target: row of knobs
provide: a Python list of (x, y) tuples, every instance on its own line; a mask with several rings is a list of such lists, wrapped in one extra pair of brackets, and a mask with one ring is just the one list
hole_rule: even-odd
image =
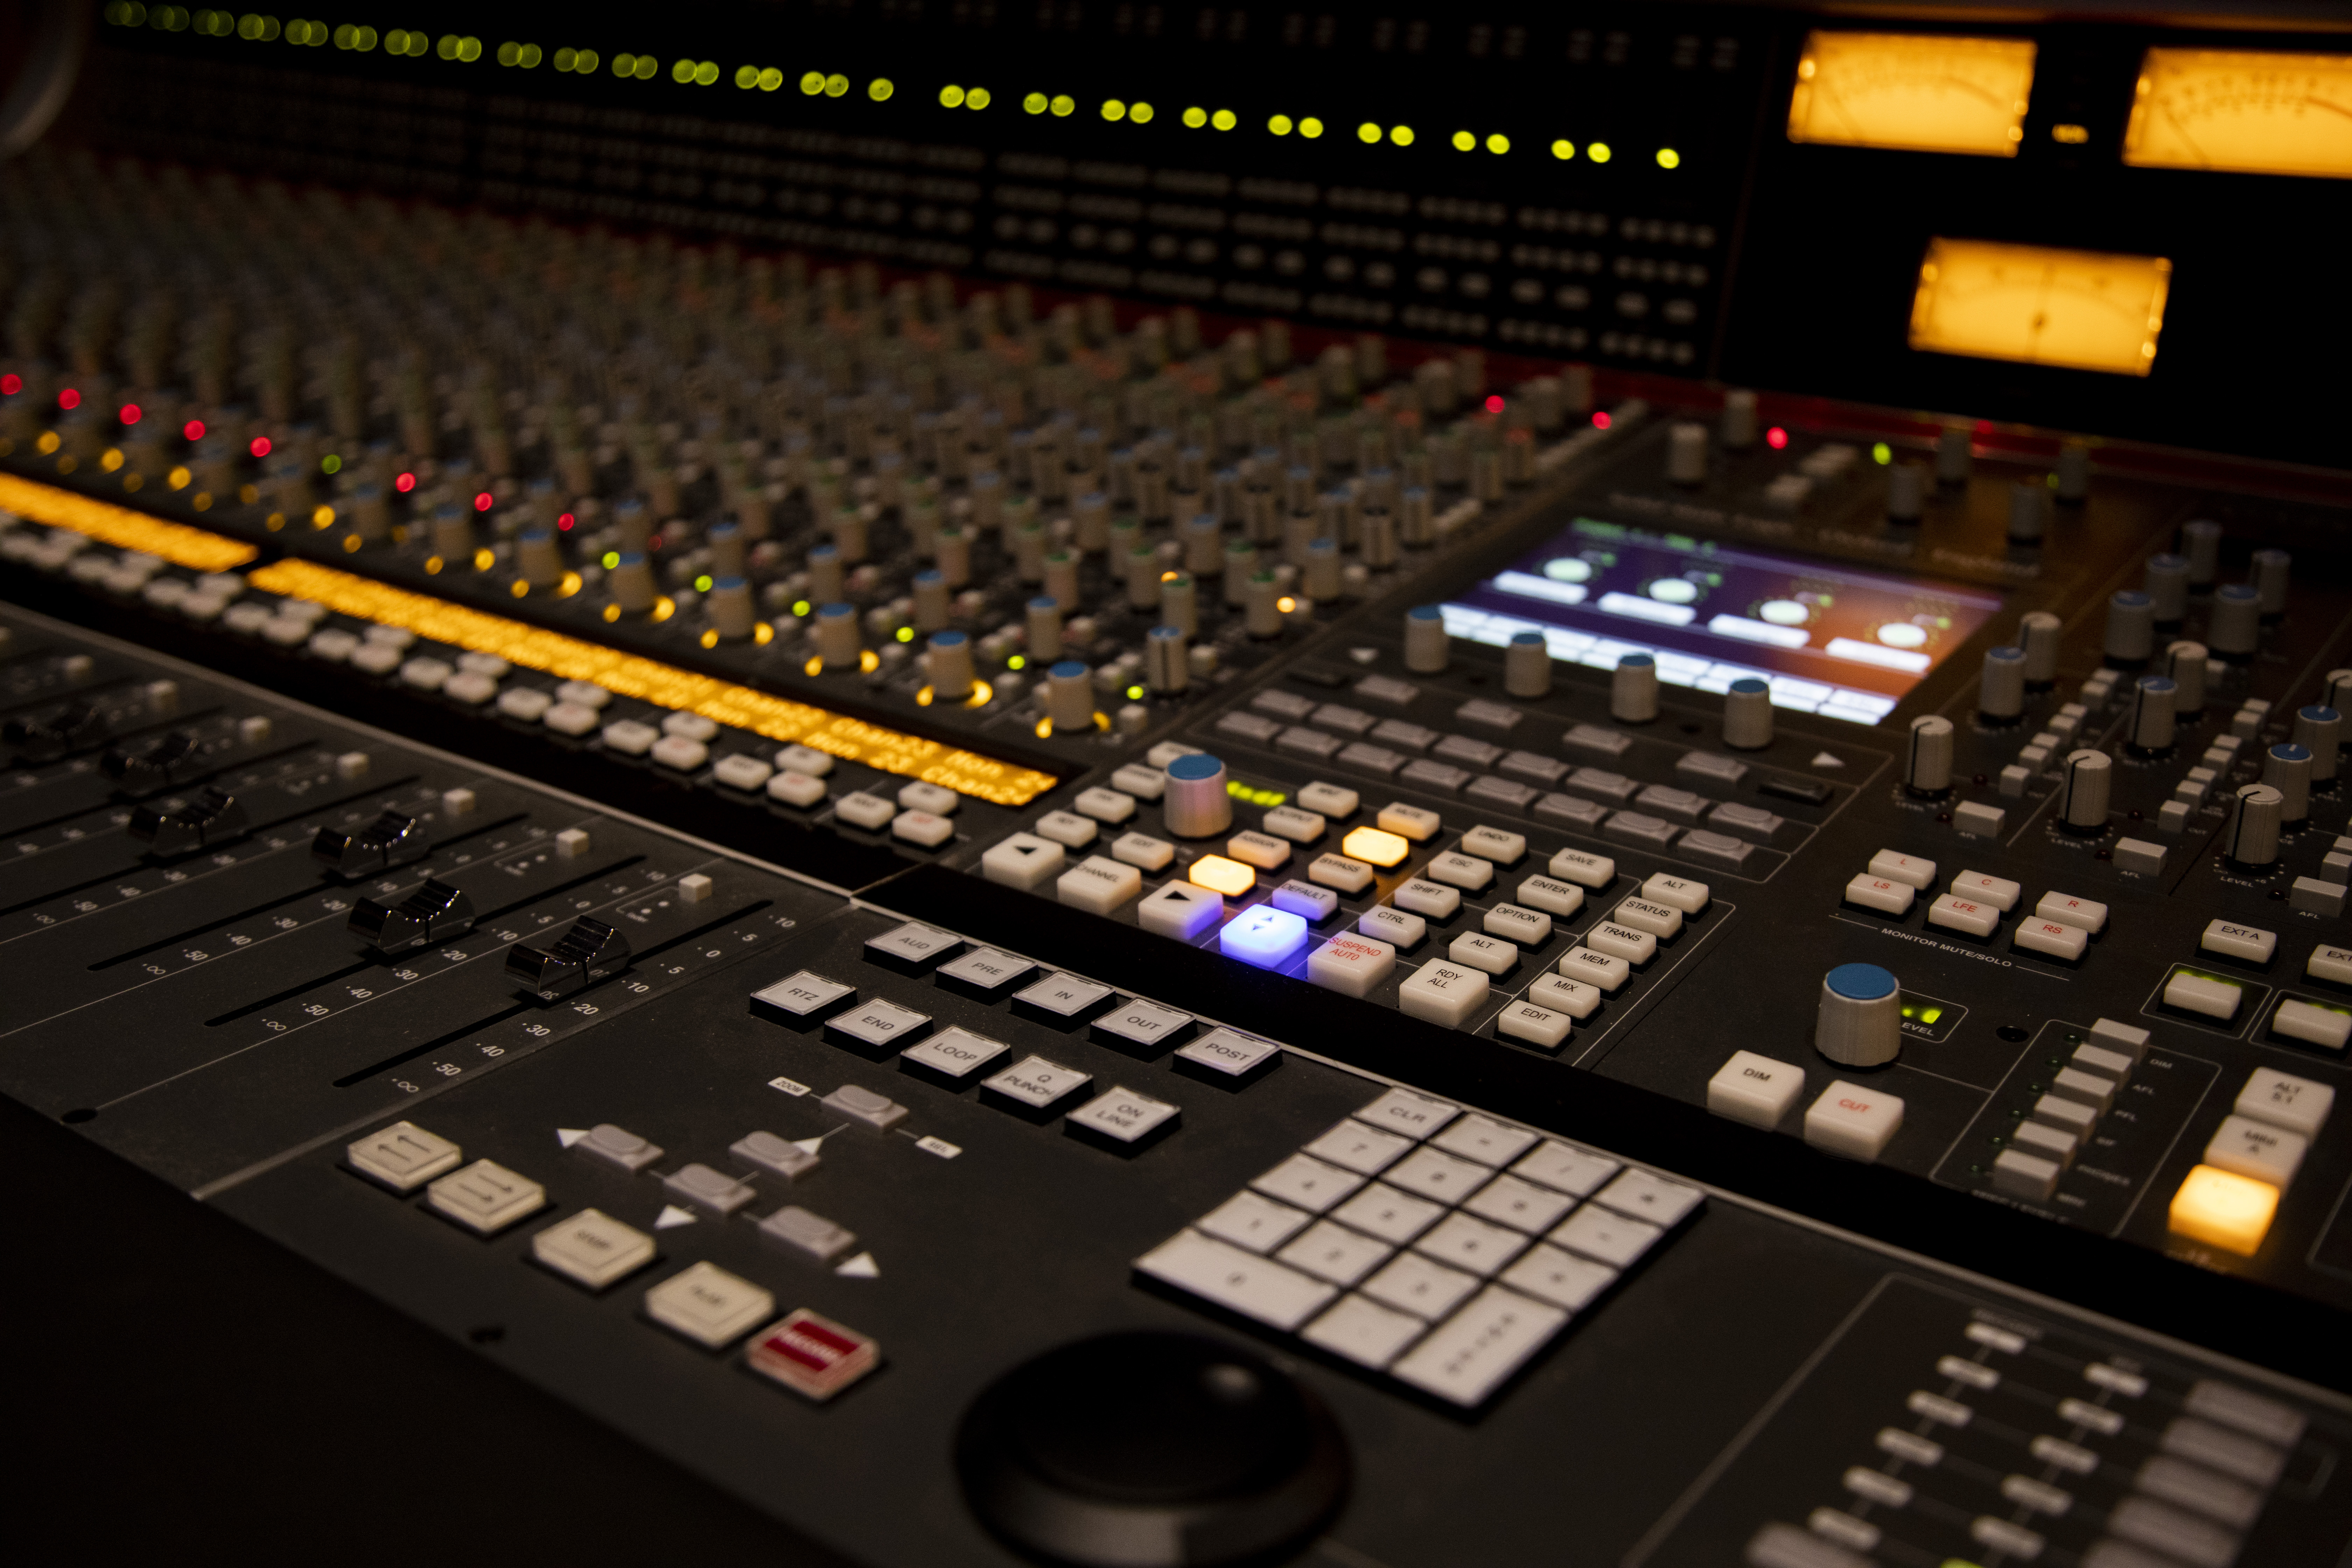
[[(1775, 736), (1775, 720), (1769, 682), (1751, 677), (1732, 681), (1725, 694), (1721, 742), (1732, 749), (1750, 751), (1769, 747)], [(1612, 674), (1610, 706), (1612, 718), (1622, 723), (1646, 724), (1659, 718), (1660, 683), (1654, 657), (1638, 653), (1622, 656)], [(1512, 697), (1537, 700), (1551, 691), (1553, 661), (1542, 633), (1528, 629), (1515, 634), (1505, 647), (1505, 689)], [(1412, 673), (1433, 674), (1444, 671), (1450, 661), (1450, 639), (1439, 605), (1423, 605), (1406, 612), (1403, 619), (1405, 668)]]

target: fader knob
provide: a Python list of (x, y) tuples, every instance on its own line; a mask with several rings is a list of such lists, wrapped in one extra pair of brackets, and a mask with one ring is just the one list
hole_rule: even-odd
[(840, 669), (856, 666), (860, 661), (857, 618), (855, 607), (848, 603), (831, 603), (818, 607), (814, 618), (815, 649), (826, 668)]
[(2310, 775), (2315, 784), (2329, 782), (2336, 776), (2343, 726), (2339, 710), (2321, 703), (2299, 708), (2294, 717), (2291, 738), (2311, 752)]
[(1449, 662), (1448, 637), (1440, 605), (1424, 605), (1407, 611), (1404, 617), (1404, 663), (1407, 669), (1418, 673), (1436, 673), (1444, 670)]
[(1704, 424), (1685, 421), (1670, 426), (1666, 473), (1669, 482), (1684, 486), (1699, 486), (1706, 478), (1707, 432)]
[(2341, 712), (2352, 710), (2352, 668), (2331, 669), (2323, 679), (2322, 690), (2325, 703)]
[(1999, 722), (2013, 721), (2022, 713), (2027, 658), (2024, 649), (2013, 647), (1987, 649), (1980, 679), (1979, 713), (1985, 720)]
[(1916, 524), (1922, 518), (1927, 483), (1927, 470), (1924, 465), (1904, 461), (1889, 468), (1886, 511), (1889, 521), (1899, 524)]
[(2190, 581), (2193, 587), (2210, 586), (2218, 574), (2218, 560), (2221, 529), (2218, 522), (2209, 520), (2193, 520), (2182, 526), (2182, 552), (2190, 562)]
[(469, 560), (473, 552), (473, 535), (471, 520), (464, 510), (454, 502), (445, 502), (436, 507), (431, 519), (432, 552), (448, 563)]
[(1159, 584), (1159, 603), (1161, 624), (1178, 627), (1189, 636), (1198, 632), (1198, 595), (1196, 581), (1187, 574), (1176, 573), (1164, 577)]
[(2015, 542), (2038, 542), (2045, 533), (2048, 515), (2047, 486), (2038, 480), (2019, 479), (2011, 483), (2009, 495), (2008, 538)]
[(2214, 593), (2207, 638), (2213, 651), (2230, 659), (2251, 657), (2259, 646), (2261, 606), (2259, 590), (2248, 584), (2233, 584), (2221, 586)]
[(750, 584), (741, 575), (729, 575), (718, 578), (705, 599), (705, 608), (711, 626), (723, 639), (739, 640), (751, 636), (757, 617)]
[(2106, 828), (2113, 769), (2113, 760), (2104, 752), (2086, 748), (2069, 752), (2063, 764), (2058, 807), (2061, 824), (2071, 830), (2099, 833)]
[(1973, 468), (1969, 430), (1961, 426), (1948, 426), (1938, 433), (1936, 459), (1936, 478), (1940, 484), (1958, 485), (1966, 483)]
[(535, 588), (551, 588), (561, 581), (563, 569), (561, 553), (553, 534), (543, 527), (523, 530), (516, 540), (516, 563), (523, 579)]
[(941, 701), (962, 701), (971, 696), (974, 682), (974, 669), (971, 642), (965, 632), (946, 629), (931, 636), (927, 646), (926, 663), (935, 699)]
[(1091, 733), (1094, 710), (1092, 682), (1087, 666), (1073, 659), (1053, 664), (1046, 674), (1045, 713), (1056, 732)]
[(2255, 551), (2252, 558), (2252, 577), (2259, 596), (2262, 617), (2267, 621), (2281, 618), (2285, 613), (2292, 558), (2287, 551), (2273, 548)]
[(2278, 791), (2281, 798), (2280, 816), (2283, 823), (2290, 826), (2302, 822), (2307, 816), (2313, 757), (2308, 748), (2293, 741), (2273, 743), (2263, 755), (2261, 783)]
[(1038, 595), (1027, 601), (1024, 618), (1027, 652), (1032, 662), (1052, 662), (1059, 659), (1063, 651), (1064, 622), (1060, 602), (1049, 595)]
[(1938, 795), (1949, 789), (1954, 744), (1954, 727), (1948, 720), (1936, 715), (1925, 715), (1911, 721), (1905, 771), (1905, 787), (1918, 795)]
[(2044, 688), (2055, 682), (2062, 624), (2058, 616), (2049, 611), (2033, 611), (2021, 617), (2019, 645), (2023, 650), (2025, 658), (2024, 680), (2029, 687)]
[(1160, 625), (1147, 634), (1145, 647), (1146, 682), (1152, 690), (1162, 693), (1182, 692), (1189, 685), (1189, 638), (1181, 628)]
[(1877, 965), (1848, 963), (1828, 971), (1821, 985), (1814, 1047), (1831, 1060), (1843, 1066), (1861, 1068), (1881, 1066), (1895, 1059), (1901, 1049), (1901, 991), (1892, 973)]
[(950, 615), (950, 594), (945, 576), (934, 567), (916, 573), (912, 581), (915, 621), (919, 628), (926, 632), (938, 632), (946, 626)]
[(1551, 659), (1543, 633), (1528, 630), (1514, 634), (1506, 649), (1505, 687), (1510, 696), (1534, 700), (1548, 695), (1551, 686)]
[(1611, 714), (1619, 722), (1645, 723), (1656, 720), (1659, 709), (1659, 684), (1654, 657), (1640, 653), (1622, 656), (1612, 675), (1611, 696)]
[(2175, 742), (2177, 685), (2168, 676), (2143, 675), (2133, 684), (2127, 724), (2127, 742), (2137, 752), (2151, 753), (2168, 750)]
[(620, 552), (606, 577), (607, 585), (615, 605), (626, 614), (642, 614), (651, 609), (656, 597), (656, 590), (650, 566), (643, 553), (633, 552)]
[(2155, 621), (2161, 626), (2177, 625), (2185, 615), (2189, 586), (2190, 564), (2186, 555), (2163, 552), (2149, 558), (2145, 568), (2144, 587), (2152, 601)]
[(1278, 579), (1272, 570), (1259, 570), (1250, 574), (1244, 585), (1243, 597), (1246, 634), (1253, 638), (1267, 639), (1278, 637), (1283, 630), (1284, 621)]
[(2090, 478), (2090, 448), (2085, 442), (2070, 440), (2061, 448), (2056, 473), (2058, 480), (2054, 493), (2058, 501), (2070, 505), (2081, 503), (2087, 498)]
[(1743, 451), (1753, 446), (1757, 438), (1759, 423), (1756, 394), (1752, 390), (1736, 389), (1726, 392), (1719, 435), (1722, 444), (1727, 450)]
[(1759, 750), (1769, 745), (1774, 736), (1774, 717), (1769, 684), (1759, 678), (1748, 677), (1733, 681), (1726, 694), (1722, 736), (1724, 744), (1737, 750)]
[(2177, 713), (2187, 715), (2200, 712), (2205, 706), (2208, 650), (2203, 644), (2184, 640), (2168, 644), (2159, 661), (2164, 672), (2173, 679), (2176, 687), (2175, 704)]
[(841, 553), (834, 544), (821, 544), (809, 551), (806, 562), (807, 583), (806, 593), (811, 599), (819, 604), (837, 602), (845, 592), (845, 567)]
[(2141, 590), (2118, 590), (2109, 600), (2103, 648), (2108, 659), (2129, 664), (2144, 662), (2153, 650), (2154, 622), (2151, 596)]
[(1232, 825), (1232, 804), (1226, 789), (1227, 773), (1219, 758), (1195, 752), (1175, 759), (1166, 767), (1167, 787), (1163, 801), (1163, 818), (1168, 831), (1180, 837), (1203, 837), (1226, 833)]
[(2225, 852), (2229, 858), (2243, 867), (2257, 868), (2275, 863), (2282, 822), (2283, 796), (2278, 789), (2267, 784), (2252, 784), (2238, 788), (2234, 796), (2231, 819), (2224, 836)]

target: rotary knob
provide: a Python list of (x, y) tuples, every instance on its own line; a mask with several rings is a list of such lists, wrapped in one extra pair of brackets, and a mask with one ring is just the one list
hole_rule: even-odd
[(2275, 743), (2264, 752), (2261, 782), (2277, 791), (2281, 797), (2280, 815), (2282, 823), (2289, 826), (2303, 822), (2308, 815), (2308, 805), (2313, 768), (2313, 754), (2307, 746), (2291, 741)]
[(1647, 653), (1622, 656), (1612, 675), (1611, 693), (1611, 713), (1619, 722), (1645, 723), (1657, 719), (1659, 686), (1654, 658)]
[(2168, 676), (2147, 675), (2138, 678), (2133, 686), (2128, 716), (2128, 743), (2137, 751), (2147, 754), (2169, 750), (2175, 740), (2177, 685)]
[(2107, 826), (2109, 795), (2113, 774), (2113, 761), (2105, 752), (2085, 748), (2070, 752), (2063, 761), (2060, 791), (2059, 814), (2062, 826), (2079, 832), (2103, 832)]
[(2343, 728), (2340, 711), (2332, 707), (2318, 703), (2300, 708), (2294, 716), (2292, 739), (2311, 752), (2310, 776), (2315, 784), (2331, 783), (2336, 775)]
[(2235, 792), (2231, 818), (2224, 837), (2225, 852), (2230, 859), (2245, 868), (2261, 868), (2276, 862), (2282, 822), (2283, 796), (2278, 789), (2265, 783), (2243, 785)]
[(1848, 963), (1828, 971), (1821, 984), (1814, 1047), (1832, 1061), (1849, 1067), (1876, 1067), (1894, 1060), (1901, 1048), (1901, 995), (1899, 984), (1892, 973), (1877, 965)]
[(1991, 723), (2013, 723), (2023, 712), (2027, 652), (2021, 647), (2006, 647), (1988, 649), (1984, 657), (1979, 694), (1979, 715)]
[(1194, 752), (1176, 759), (1166, 767), (1167, 787), (1163, 802), (1163, 818), (1168, 831), (1180, 837), (1197, 838), (1227, 833), (1233, 822), (1225, 766), (1217, 757)]
[(1732, 681), (1726, 694), (1722, 734), (1724, 745), (1738, 750), (1760, 750), (1769, 745), (1774, 738), (1775, 721), (1769, 684), (1759, 678), (1748, 677)]
[(1409, 670), (1418, 673), (1435, 673), (1444, 669), (1448, 660), (1447, 635), (1441, 608), (1433, 605), (1418, 606), (1407, 612), (1404, 618), (1404, 664)]
[(1936, 715), (1925, 715), (1912, 721), (1905, 771), (1905, 786), (1915, 795), (1932, 797), (1949, 789), (1954, 743), (1954, 727), (1948, 720)]
[(1524, 699), (1538, 699), (1548, 695), (1551, 686), (1551, 660), (1545, 637), (1539, 631), (1528, 630), (1514, 634), (1506, 648), (1505, 687), (1509, 695)]

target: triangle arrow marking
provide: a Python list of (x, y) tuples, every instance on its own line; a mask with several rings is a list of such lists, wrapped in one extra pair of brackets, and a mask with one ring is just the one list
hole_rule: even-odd
[(688, 1209), (673, 1205), (665, 1205), (655, 1223), (656, 1230), (671, 1228), (697, 1223), (698, 1215)]
[(1842, 768), (1844, 764), (1842, 759), (1824, 751), (1818, 752), (1811, 760), (1811, 765), (1820, 768)]
[(861, 1253), (835, 1269), (836, 1276), (847, 1278), (877, 1278), (879, 1273), (878, 1266), (871, 1251)]
[(567, 1150), (588, 1136), (588, 1130), (566, 1128), (559, 1128), (557, 1131), (562, 1147)]

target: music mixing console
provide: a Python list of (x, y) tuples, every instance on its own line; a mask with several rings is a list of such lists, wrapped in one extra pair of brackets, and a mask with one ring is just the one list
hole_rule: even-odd
[[(2335, 1105), (2352, 1037), (2349, 492), (2295, 426), (2179, 450), (2185, 393), (2082, 394), (2088, 437), (2049, 427), (2071, 376), (2149, 375), (2171, 261), (2108, 366), (2053, 260), (2032, 350), (1943, 346), (1990, 406), (2041, 425), (1906, 413), (1915, 383), (1858, 378), (1855, 402), (1682, 380), (1769, 354), (1585, 333), (1565, 289), (1501, 331), (1457, 308), (1412, 315), (820, 233), (781, 236), (875, 261), (763, 252), (678, 205), (646, 232), (557, 227), (484, 184), (478, 207), (190, 174), (121, 127), (0, 170), (11, 358), (0, 363), (1, 1091), (89, 1169), (123, 1162), (450, 1342), (692, 1478), (676, 1527), (747, 1504), (760, 1548), (802, 1562), (2193, 1568), (2339, 1563), (2352, 1540), (2352, 1386), (2335, 1351), (2352, 1310), (2352, 1143)], [(1806, 123), (1848, 34), (1721, 20), (1712, 67), (1790, 123), (1747, 177), (1774, 201), (1748, 227), (1718, 171), (1619, 236), (1784, 269), (1790, 148), (1822, 142), (1969, 154), (1932, 115), (1883, 133)], [(562, 1510), (583, 1545), (604, 1526), (557, 1466), (390, 1387), (351, 1421), (471, 1500)], [(157, 77), (188, 14), (122, 5), (109, 100)], [(1234, 207), (1294, 200), (1377, 212), (1376, 193), (1265, 174)], [(1969, 263), (1937, 237), (1918, 267), (1911, 351), (1937, 350), (1935, 285)], [(328, 25), (197, 12), (196, 36), (264, 43)], [(1418, 255), (1478, 259), (1439, 229), (1505, 221), (1422, 201)], [(994, 156), (1006, 178), (1118, 184), (1029, 149)], [(1671, 264), (1709, 316), (1739, 301), (1716, 261)], [(1999, 71), (2000, 41), (1936, 36), (1954, 73)], [(1718, 112), (1694, 162), (1750, 135)], [(1048, 253), (1097, 241), (998, 225)], [(2137, 275), (2102, 255), (2101, 310)], [(1066, 211), (1003, 184), (998, 208)]]

